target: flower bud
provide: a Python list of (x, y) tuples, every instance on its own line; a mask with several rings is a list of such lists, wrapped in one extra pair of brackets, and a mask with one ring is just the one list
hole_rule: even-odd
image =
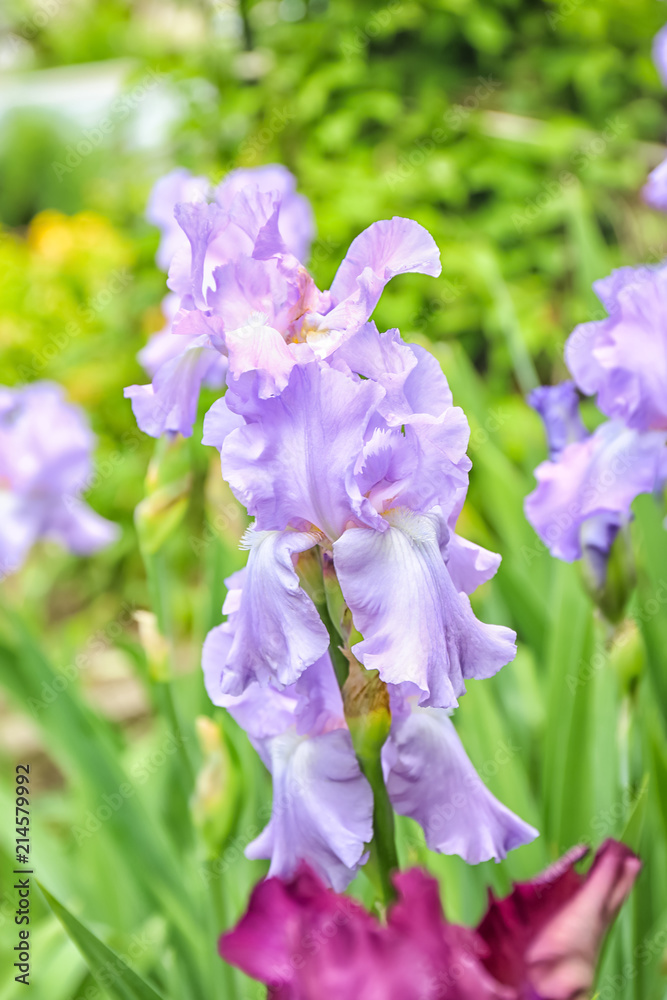
[(615, 634), (610, 648), (609, 657), (610, 664), (618, 676), (624, 690), (631, 690), (642, 673), (645, 659), (645, 649), (643, 639), (635, 621), (628, 619), (621, 624)]
[(167, 681), (169, 674), (168, 662), (169, 652), (169, 645), (159, 630), (156, 615), (146, 610), (136, 610), (133, 616), (137, 624), (139, 632), (139, 639), (146, 656), (150, 676), (157, 681)]
[(376, 670), (366, 670), (353, 655), (347, 654), (350, 664), (348, 677), (343, 687), (343, 699), (345, 715), (351, 735), (355, 751), (362, 762), (376, 760), (389, 734), (391, 723), (391, 713), (388, 689)]
[(141, 548), (145, 554), (152, 555), (157, 552), (183, 519), (187, 508), (192, 480), (187, 442), (181, 437), (170, 438), (166, 436), (158, 440), (153, 457), (149, 465), (145, 481), (146, 495), (135, 510), (135, 522)]
[(627, 528), (622, 528), (617, 534), (608, 552), (603, 551), (594, 546), (584, 546), (581, 567), (584, 584), (589, 594), (607, 620), (614, 624), (621, 621), (627, 603), (636, 583), (635, 565), (631, 539)]
[(222, 845), (230, 834), (236, 812), (239, 792), (237, 770), (233, 761), (220, 724), (206, 716), (198, 716), (195, 721), (196, 734), (203, 756), (203, 763), (196, 780), (195, 789), (191, 802), (193, 821), (200, 833), (210, 857), (217, 857)]

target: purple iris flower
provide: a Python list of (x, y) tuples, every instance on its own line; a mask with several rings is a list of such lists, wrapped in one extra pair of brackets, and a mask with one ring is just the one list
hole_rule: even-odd
[[(199, 248), (198, 237), (211, 239), (210, 255), (214, 260), (210, 267), (221, 267), (242, 252), (251, 253), (266, 223), (275, 216), (276, 236), (296, 260), (307, 256), (314, 231), (311, 209), (306, 199), (295, 191), (295, 179), (283, 166), (270, 166), (232, 171), (212, 192), (205, 178), (191, 176), (187, 170), (176, 169), (156, 183), (149, 199), (147, 218), (162, 230), (157, 257), (158, 266), (169, 271), (169, 285), (172, 290), (162, 303), (166, 327), (153, 336), (138, 358), (153, 380), (152, 385), (127, 387), (126, 396), (130, 399), (140, 428), (154, 437), (167, 432), (189, 435), (194, 423), (201, 384), (222, 389), (228, 365), (227, 359), (211, 336), (211, 327), (196, 312), (191, 316), (191, 277), (201, 263), (196, 257)], [(215, 200), (211, 203), (207, 200), (210, 193)], [(213, 229), (218, 241), (212, 238)]]
[(652, 48), (653, 59), (661, 79), (665, 87), (667, 87), (667, 24), (654, 37)]
[(663, 212), (667, 211), (667, 158), (651, 171), (642, 190), (642, 196), (645, 202), (650, 206), (655, 209)]
[[(331, 551), (342, 594), (364, 639), (352, 647), (353, 654), (369, 669), (377, 668), (386, 683), (407, 684), (422, 704), (451, 709), (465, 690), (465, 678), (490, 676), (515, 656), (514, 633), (505, 627), (481, 624), (472, 612), (467, 594), (496, 571), (498, 558), (458, 538), (453, 530), (465, 493), (470, 462), (465, 453), (470, 429), (461, 409), (453, 406), (447, 380), (429, 353), (403, 343), (395, 330), (382, 335), (371, 325), (362, 329), (359, 373), (335, 356), (337, 368), (316, 362), (295, 366), (281, 395), (266, 399), (229, 393), (211, 408), (205, 422), (204, 442), (220, 448), (223, 477), (256, 520), (257, 531), (283, 537), (292, 530), (311, 532), (312, 542)], [(262, 566), (263, 588), (273, 587), (271, 599), (264, 593), (262, 607), (283, 609), (283, 632), (297, 634), (289, 611), (295, 577), (279, 577)], [(241, 686), (267, 669), (243, 641), (243, 664), (235, 655), (230, 662), (230, 682)], [(310, 639), (283, 669), (292, 681), (318, 654), (319, 628), (309, 625)], [(248, 636), (263, 634), (259, 604), (244, 606)], [(378, 357), (389, 371), (376, 381), (370, 374)], [(312, 618), (300, 617), (302, 631)], [(256, 563), (248, 566), (251, 581)]]
[(546, 432), (551, 461), (557, 461), (568, 444), (582, 440), (589, 435), (582, 422), (579, 407), (579, 397), (573, 382), (567, 381), (554, 386), (545, 386), (536, 388), (529, 395), (527, 401), (542, 417)]
[(579, 389), (587, 395), (596, 395), (598, 408), (608, 417), (621, 420), (629, 427), (640, 431), (667, 430), (667, 334), (663, 320), (667, 302), (667, 264), (657, 267), (625, 267), (615, 271), (608, 277), (595, 283), (594, 289), (609, 314), (608, 318), (583, 324), (577, 327), (567, 341), (565, 352), (567, 364)]
[(558, 442), (555, 457), (541, 464), (534, 472), (539, 486), (525, 500), (526, 516), (553, 555), (566, 561), (575, 561), (588, 551), (598, 569), (599, 584), (603, 582), (605, 561), (618, 530), (631, 519), (631, 503), (638, 494), (655, 491), (667, 477), (667, 432), (641, 432), (627, 427), (619, 420), (605, 422), (592, 434), (580, 438), (583, 428), (578, 425), (573, 410), (569, 410), (569, 422), (577, 436), (563, 447), (563, 419), (558, 407), (563, 397), (573, 400), (572, 389), (558, 386), (541, 390), (542, 409), (550, 441)]
[(46, 382), (37, 382), (20, 389), (0, 387), (0, 574), (4, 576), (20, 568), (33, 544), (40, 538), (54, 539), (75, 554), (88, 554), (111, 543), (118, 536), (117, 526), (96, 514), (80, 497), (92, 474), (92, 455), (95, 439), (81, 411), (75, 406), (66, 402), (59, 386)]

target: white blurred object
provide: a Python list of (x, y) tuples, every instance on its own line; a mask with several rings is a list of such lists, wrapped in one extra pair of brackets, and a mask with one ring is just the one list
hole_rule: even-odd
[(106, 133), (111, 134), (121, 123), (130, 148), (148, 148), (162, 145), (168, 138), (170, 127), (183, 114), (183, 99), (171, 84), (168, 76), (149, 66), (142, 72), (132, 60), (121, 59), (21, 73), (0, 72), (0, 122), (8, 113), (21, 109), (41, 109), (53, 112), (73, 122), (82, 129), (97, 129), (103, 121), (111, 124)]

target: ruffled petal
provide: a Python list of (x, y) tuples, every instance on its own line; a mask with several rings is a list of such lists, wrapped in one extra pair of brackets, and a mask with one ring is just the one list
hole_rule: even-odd
[(272, 773), (274, 790), (272, 816), (268, 826), (245, 850), (249, 858), (267, 857), (271, 859), (269, 874), (288, 877), (296, 871), (301, 861), (305, 861), (338, 892), (342, 892), (366, 858), (365, 844), (371, 841), (373, 800), (370, 787), (361, 773), (347, 730), (337, 729), (312, 737), (301, 737), (294, 733), (288, 733), (267, 742), (260, 750)]
[(224, 694), (240, 695), (253, 679), (265, 684), (272, 682), (278, 687), (294, 683), (307, 667), (321, 657), (328, 650), (329, 636), (311, 599), (300, 586), (292, 556), (311, 548), (317, 541), (317, 535), (305, 532), (266, 532), (250, 531), (246, 537), (250, 549), (245, 580), (234, 622), (234, 636), (222, 674), (221, 689)]
[(352, 612), (355, 625), (365, 639), (353, 647), (354, 653), (367, 669), (378, 669), (382, 680), (392, 684), (409, 683), (419, 695), (421, 705), (451, 708), (465, 691), (464, 679), (490, 677), (515, 656), (514, 633), (508, 628), (480, 623), (474, 616), (467, 597), (456, 590), (442, 557), (439, 545), (442, 524), (434, 515), (415, 515), (408, 511), (396, 511), (387, 516), (388, 528), (384, 533), (362, 528), (350, 528), (333, 544), (334, 563), (345, 600)]
[(229, 409), (226, 396), (224, 396), (214, 402), (204, 417), (204, 422), (202, 444), (221, 449), (227, 436), (234, 430), (244, 426), (244, 418)]
[(565, 352), (567, 363), (579, 387), (589, 395), (597, 394), (597, 405), (609, 418), (622, 420), (629, 427), (640, 430), (667, 430), (667, 395), (664, 390), (667, 380), (667, 333), (662, 318), (667, 308), (667, 264), (659, 267), (621, 268), (593, 287), (610, 314), (608, 318), (578, 326), (567, 342)]
[(184, 168), (176, 168), (158, 180), (152, 188), (146, 210), (146, 219), (161, 230), (161, 238), (156, 257), (156, 263), (161, 270), (167, 271), (174, 255), (179, 251), (187, 250), (187, 238), (175, 218), (175, 206), (182, 202), (204, 201), (210, 186), (207, 178), (193, 176), (190, 171)]
[(151, 385), (132, 385), (123, 390), (125, 397), (131, 399), (133, 411), (139, 427), (146, 434), (157, 437), (166, 432), (179, 433), (186, 437), (190, 437), (196, 417), (201, 384), (220, 366), (221, 356), (216, 350), (207, 345), (207, 338), (202, 337), (189, 342), (179, 355), (163, 365), (156, 374)]
[(489, 909), (477, 930), (490, 949), (483, 963), (498, 981), (518, 990), (520, 996), (529, 996), (539, 1000), (569, 1000), (590, 995), (600, 948), (604, 935), (631, 889), (642, 864), (626, 845), (609, 840), (602, 845), (589, 872), (584, 876), (577, 873), (574, 866), (589, 852), (584, 846), (575, 848), (534, 880), (516, 885), (511, 895), (499, 901), (491, 897)]
[(334, 278), (331, 288), (332, 303), (337, 304), (359, 293), (361, 275), (369, 278), (364, 297), (365, 321), (369, 318), (387, 282), (396, 275), (408, 272), (416, 272), (436, 276), (441, 272), (440, 253), (432, 237), (426, 229), (413, 220), (397, 217), (375, 222), (354, 239)]
[(393, 728), (382, 756), (388, 771), (386, 781), (388, 794), (396, 811), (415, 820), (423, 827), (428, 848), (446, 854), (457, 854), (471, 865), (492, 859), (501, 860), (510, 850), (532, 841), (539, 832), (519, 819), (490, 793), (470, 761), (447, 713), (440, 709), (418, 709)]
[(227, 435), (221, 453), (222, 473), (232, 489), (263, 529), (281, 530), (293, 522), (308, 522), (331, 538), (338, 537), (351, 517), (373, 523), (380, 520), (372, 505), (361, 493), (353, 475), (355, 464), (362, 449), (369, 419), (383, 393), (382, 389), (370, 381), (356, 383), (339, 372), (311, 363), (293, 368), (288, 385), (278, 397), (259, 401), (255, 416), (251, 404), (248, 420), (257, 420)]
[(251, 321), (244, 326), (228, 332), (225, 338), (228, 352), (230, 376), (232, 380), (247, 372), (258, 372), (258, 396), (262, 399), (277, 395), (284, 389), (289, 380), (289, 376), (295, 362), (283, 337), (276, 329), (258, 322)]
[(280, 234), (289, 251), (300, 260), (305, 262), (309, 254), (310, 246), (315, 234), (315, 228), (312, 209), (307, 198), (296, 191), (296, 179), (287, 168), (280, 164), (269, 164), (251, 168), (239, 168), (230, 172), (216, 189), (215, 198), (222, 208), (229, 207), (234, 197), (249, 186), (256, 186), (258, 190), (264, 193), (276, 193), (280, 200), (280, 212), (278, 222)]
[(542, 540), (556, 557), (569, 562), (582, 557), (582, 527), (587, 520), (603, 515), (606, 523), (618, 526), (630, 518), (630, 506), (636, 495), (653, 491), (662, 481), (664, 474), (666, 434), (656, 432), (642, 434), (628, 429), (620, 422), (606, 422), (585, 440), (567, 445), (557, 462), (545, 461), (534, 472), (539, 486), (524, 500), (526, 516)]

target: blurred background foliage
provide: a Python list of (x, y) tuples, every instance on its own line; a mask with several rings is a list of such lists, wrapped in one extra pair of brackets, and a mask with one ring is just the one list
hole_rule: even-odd
[[(191, 477), (163, 544), (141, 557), (133, 519), (155, 443), (138, 432), (121, 387), (145, 379), (134, 355), (160, 326), (164, 278), (153, 262), (158, 236), (142, 217), (151, 182), (176, 164), (218, 180), (232, 168), (278, 161), (289, 166), (314, 207), (318, 230), (310, 268), (326, 288), (352, 237), (374, 220), (400, 214), (416, 218), (432, 232), (443, 254), (443, 277), (400, 276), (389, 285), (375, 314), (380, 329), (394, 326), (434, 350), (471, 422), (473, 470), (464, 533), (504, 555), (499, 577), (473, 598), (480, 616), (518, 628), (519, 656), (495, 680), (472, 685), (456, 717), (464, 742), (492, 790), (543, 833), (503, 864), (474, 867), (426, 853), (416, 827), (400, 821), (401, 860), (425, 864), (441, 878), (448, 915), (472, 923), (482, 910), (486, 885), (505, 892), (512, 878), (527, 877), (575, 843), (622, 835), (643, 853), (646, 868), (602, 958), (600, 997), (655, 1000), (665, 996), (665, 929), (667, 925), (667, 628), (662, 586), (667, 547), (654, 500), (637, 504), (638, 587), (623, 629), (612, 634), (596, 615), (575, 568), (551, 560), (522, 516), (522, 503), (545, 449), (540, 423), (522, 399), (532, 385), (564, 378), (563, 342), (576, 323), (603, 315), (590, 284), (617, 265), (662, 260), (667, 254), (665, 219), (643, 206), (638, 192), (648, 172), (666, 155), (667, 103), (650, 54), (651, 40), (666, 18), (658, 0), (389, 0), (385, 3), (315, 0), (4, 0), (0, 14), (0, 329), (2, 384), (54, 378), (86, 409), (100, 442), (88, 500), (124, 528), (120, 542), (85, 562), (40, 545), (21, 572), (0, 585), (0, 650), (3, 774), (0, 796), (10, 809), (9, 765), (29, 758), (33, 765), (33, 841), (39, 875), (52, 892), (166, 996), (187, 1000), (262, 996), (215, 956), (215, 935), (242, 911), (250, 887), (267, 866), (242, 859), (242, 849), (265, 822), (270, 782), (242, 733), (207, 702), (198, 666), (202, 637), (220, 618), (224, 578), (244, 561), (236, 546), (246, 521), (196, 432), (174, 459)], [(102, 995), (53, 915), (35, 898), (33, 996), (64, 1000)], [(0, 830), (0, 956), (14, 947), (10, 881), (13, 832)], [(11, 970), (0, 975), (0, 1000), (21, 996)], [(151, 619), (134, 613), (153, 606), (162, 636)], [(368, 897), (363, 874), (352, 891)], [(118, 793), (129, 778), (137, 794)]]

